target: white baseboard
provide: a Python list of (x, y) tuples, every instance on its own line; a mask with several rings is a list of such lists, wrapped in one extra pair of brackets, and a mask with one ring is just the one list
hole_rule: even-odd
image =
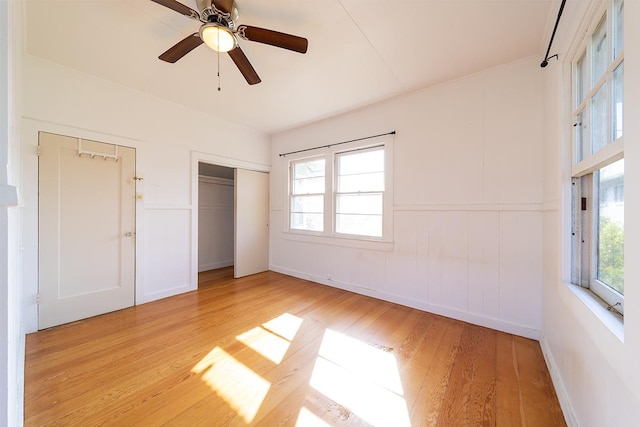
[(140, 296), (136, 296), (136, 300), (134, 305), (139, 305), (169, 297), (196, 290), (197, 288), (197, 281), (194, 285), (187, 283), (183, 284), (183, 285), (147, 294)]
[(508, 333), (536, 340), (540, 340), (540, 331), (536, 329), (502, 320), (441, 306), (430, 304), (420, 301), (384, 292), (380, 292), (350, 284), (333, 280), (328, 280), (322, 277), (277, 266), (271, 265), (270, 268), (273, 271), (314, 282), (386, 301), (394, 303), (473, 324)]
[(199, 265), (198, 268), (198, 272), (202, 272), (231, 266), (235, 265), (233, 260), (228, 260), (226, 261), (221, 261)]
[(545, 334), (541, 334), (541, 339), (539, 340), (544, 358), (549, 372), (566, 422), (569, 427), (578, 427), (579, 425), (576, 418), (565, 387), (561, 377), (555, 360), (544, 335)]

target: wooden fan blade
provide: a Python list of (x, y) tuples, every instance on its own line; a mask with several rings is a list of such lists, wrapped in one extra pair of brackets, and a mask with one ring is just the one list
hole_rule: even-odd
[(198, 12), (180, 3), (175, 0), (150, 0), (156, 3), (164, 6), (175, 11), (193, 19), (198, 20), (202, 20)]
[(252, 85), (262, 82), (260, 78), (244, 53), (240, 47), (236, 47), (236, 48), (228, 52), (229, 55), (249, 84)]
[(308, 40), (304, 38), (275, 31), (246, 25), (241, 25), (238, 27), (237, 34), (242, 38), (251, 41), (258, 42), (286, 49), (306, 54), (308, 46)]
[(200, 37), (199, 33), (195, 33), (188, 36), (176, 44), (159, 56), (159, 59), (170, 63), (174, 63), (203, 43), (202, 39)]
[(233, 8), (234, 0), (212, 0), (212, 4), (219, 10), (226, 13), (231, 13), (231, 12)]

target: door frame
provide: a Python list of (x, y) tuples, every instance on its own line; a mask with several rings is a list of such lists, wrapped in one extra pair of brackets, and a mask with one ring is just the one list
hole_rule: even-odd
[(191, 151), (191, 209), (192, 213), (191, 230), (191, 248), (192, 252), (191, 279), (191, 288), (195, 290), (198, 285), (198, 229), (199, 193), (198, 188), (199, 170), (198, 163), (204, 163), (237, 169), (245, 169), (258, 172), (271, 173), (271, 167), (267, 165), (246, 161), (239, 160), (196, 151)]

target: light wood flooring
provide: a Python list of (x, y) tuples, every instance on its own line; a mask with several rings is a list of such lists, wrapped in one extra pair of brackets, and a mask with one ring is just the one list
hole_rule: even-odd
[(84, 426), (103, 425), (126, 426), (242, 426), (249, 425), (282, 426), (463, 426), (467, 425), (506, 426), (561, 426), (565, 424), (538, 342), (503, 333), (271, 272), (234, 280), (230, 268), (200, 274), (200, 290), (27, 335), (26, 347), (25, 426)]

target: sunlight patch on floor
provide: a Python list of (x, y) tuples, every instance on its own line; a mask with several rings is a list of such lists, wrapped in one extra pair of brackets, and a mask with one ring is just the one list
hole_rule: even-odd
[(290, 341), (294, 339), (303, 321), (303, 319), (288, 313), (285, 313), (261, 325), (266, 329)]
[(251, 348), (276, 364), (281, 363), (287, 351), (299, 328), (302, 323), (302, 319), (286, 313), (263, 324), (262, 327), (259, 326), (237, 336), (236, 339)]
[(378, 426), (410, 427), (410, 421), (395, 357), (391, 353), (375, 347), (343, 334), (327, 329), (323, 339), (310, 381), (312, 387), (334, 401), (350, 410), (359, 417), (369, 423)]
[(295, 426), (298, 427), (330, 427), (330, 424), (325, 422), (306, 408), (302, 407), (299, 413)]
[(219, 347), (216, 347), (193, 368), (192, 372), (202, 374), (202, 379), (222, 398), (248, 423), (252, 422), (270, 388), (271, 384)]
[[(200, 374), (203, 381), (226, 402), (247, 423), (251, 423), (255, 417), (271, 386), (270, 382), (266, 380), (225, 351), (219, 347), (215, 347), (192, 368), (192, 372)], [(238, 335), (236, 339), (275, 364), (281, 363), (304, 319), (285, 313), (269, 321)]]
[(280, 363), (284, 357), (289, 347), (290, 342), (268, 331), (261, 327), (256, 327), (236, 337), (236, 339), (276, 364)]

